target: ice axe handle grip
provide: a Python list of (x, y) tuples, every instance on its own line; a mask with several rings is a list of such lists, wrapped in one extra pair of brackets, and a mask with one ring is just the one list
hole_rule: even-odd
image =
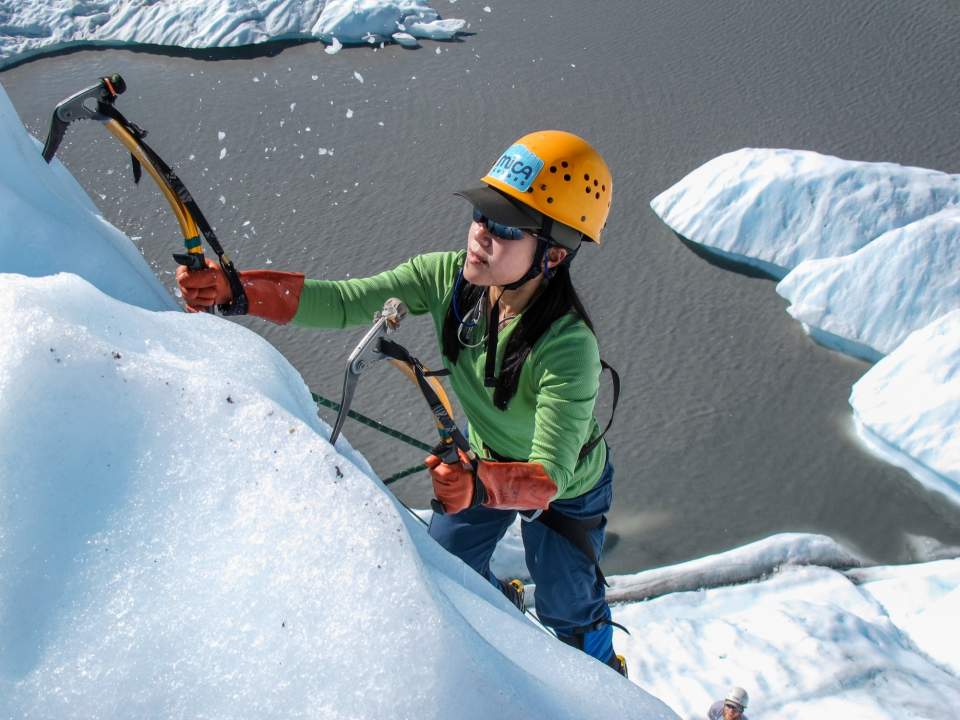
[(201, 270), (206, 268), (205, 258), (203, 254), (187, 253), (176, 253), (172, 256), (178, 264), (186, 267), (191, 271)]

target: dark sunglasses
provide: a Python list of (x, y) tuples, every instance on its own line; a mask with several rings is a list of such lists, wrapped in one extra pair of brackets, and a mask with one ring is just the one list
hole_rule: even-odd
[(726, 703), (725, 702), (724, 707), (732, 710), (739, 713), (742, 713), (743, 709), (743, 708), (737, 705), (730, 703)]
[(480, 211), (476, 207), (473, 210), (473, 221), (485, 225), (488, 231), (496, 237), (502, 240), (517, 240), (521, 239), (526, 231), (521, 228), (498, 223), (488, 218)]

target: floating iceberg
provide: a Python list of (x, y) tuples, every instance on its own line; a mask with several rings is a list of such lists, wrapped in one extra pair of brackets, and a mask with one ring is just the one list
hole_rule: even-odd
[(25, 0), (0, 5), (0, 66), (32, 56), (69, 46), (142, 44), (196, 48), (236, 47), (284, 39), (313, 39), (350, 44), (388, 41), (399, 30), (416, 37), (438, 40), (453, 39), (465, 26), (465, 20), (443, 18), (423, 0), (200, 0), (173, 0), (169, 2), (146, 2), (142, 0)]
[(788, 312), (803, 323), (821, 343), (873, 361), (892, 351), (912, 332), (960, 306), (960, 208), (952, 207), (883, 234), (861, 249), (847, 256), (803, 261), (777, 285), (777, 292), (791, 302)]
[(879, 362), (854, 385), (850, 399), (859, 434), (867, 445), (888, 461), (903, 467), (924, 484), (960, 504), (960, 365), (960, 310), (955, 310), (912, 334), (889, 355)]
[(808, 151), (746, 148), (717, 157), (701, 166), (650, 202), (653, 209), (680, 237), (697, 244), (704, 253), (730, 263), (744, 265), (779, 280), (803, 260), (851, 254), (889, 230), (899, 228), (960, 202), (960, 176), (888, 163), (853, 162)]

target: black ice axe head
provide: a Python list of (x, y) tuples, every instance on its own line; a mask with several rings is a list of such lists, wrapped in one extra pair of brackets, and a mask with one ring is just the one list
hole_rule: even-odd
[(43, 150), (43, 158), (48, 163), (52, 160), (70, 123), (77, 120), (106, 120), (100, 109), (102, 105), (112, 105), (117, 96), (126, 91), (126, 85), (119, 73), (108, 77), (101, 77), (98, 83), (61, 101), (54, 110), (50, 126)]

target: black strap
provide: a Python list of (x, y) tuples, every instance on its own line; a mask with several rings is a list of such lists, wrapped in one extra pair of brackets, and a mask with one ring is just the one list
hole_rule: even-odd
[(601, 358), (601, 373), (605, 370), (610, 370), (613, 387), (613, 394), (611, 414), (609, 421), (601, 434), (583, 446), (578, 457), (578, 461), (586, 457), (603, 438), (612, 425), (619, 400), (620, 390), (620, 377), (616, 370)]
[[(598, 580), (605, 586), (609, 586), (602, 571), (598, 559), (588, 535), (589, 531), (597, 528), (603, 521), (603, 515), (585, 519), (574, 518), (550, 507), (537, 516), (536, 520), (543, 523), (547, 527), (568, 540), (584, 554), (594, 565)], [(533, 512), (526, 512), (522, 513), (529, 517)]]
[(427, 373), (418, 359), (414, 357), (401, 345), (385, 338), (380, 338), (378, 350), (383, 354), (394, 359), (408, 364), (414, 372), (419, 389), (430, 407), (432, 412), (442, 428), (445, 446), (451, 445), (468, 455), (471, 449), (469, 443), (450, 416), (436, 392), (427, 380)]
[(484, 378), (484, 387), (496, 387), (497, 383), (496, 368), (496, 359), (500, 317), (499, 310), (499, 299), (491, 308), (488, 320), (488, 333), (486, 351)]
[(562, 641), (579, 649), (583, 650), (583, 636), (588, 633), (599, 629), (606, 625), (618, 628), (629, 635), (631, 634), (628, 628), (608, 618), (602, 618), (591, 624), (575, 628), (569, 631), (570, 635), (558, 636)]

